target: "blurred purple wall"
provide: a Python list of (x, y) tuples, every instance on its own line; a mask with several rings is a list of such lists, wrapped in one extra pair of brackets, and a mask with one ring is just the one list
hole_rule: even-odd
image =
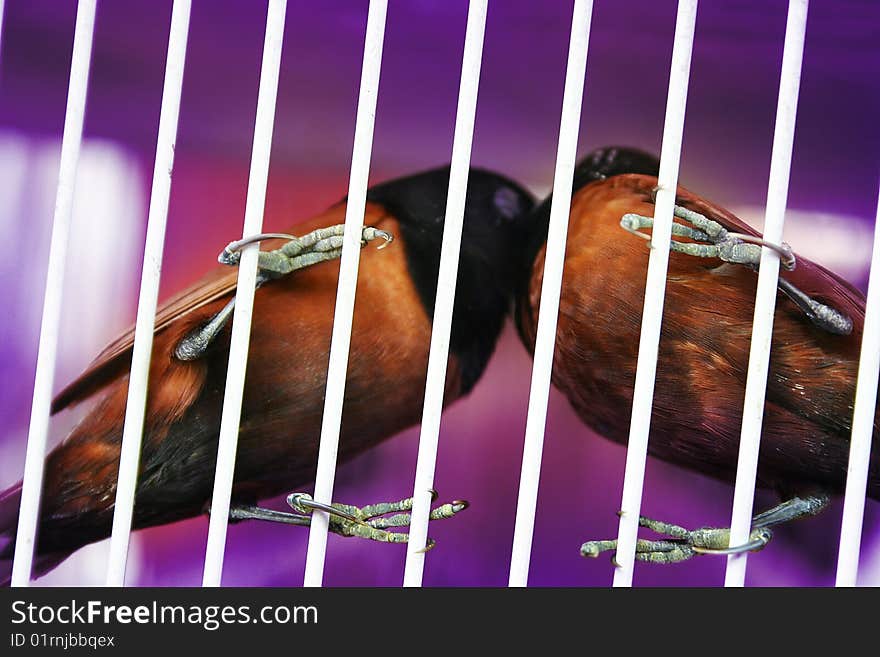
[[(163, 296), (185, 285), (213, 263), (216, 251), (241, 231), (265, 17), (265, 2), (195, 0), (193, 8), (162, 287)], [(837, 218), (835, 245), (825, 237), (818, 248), (854, 254), (871, 233), (880, 160), (880, 5), (871, 1), (813, 1), (810, 12), (788, 207)], [(680, 181), (730, 208), (760, 209), (765, 197), (787, 2), (706, 2), (699, 9)], [(367, 0), (289, 1), (265, 225), (278, 229), (338, 201), (347, 188)], [(531, 361), (508, 330), (481, 384), (444, 416), (436, 485), (444, 497), (468, 498), (474, 506), (454, 521), (431, 527), (439, 546), (427, 559), (426, 585), (504, 585), (507, 581)], [(552, 182), (572, 2), (490, 1), (472, 163), (500, 170), (544, 195)], [(390, 2), (370, 180), (378, 181), (449, 161), (467, 4), (464, 0)], [(131, 211), (117, 217), (134, 240), (133, 259), (141, 248), (158, 120), (171, 1), (130, 0), (99, 3), (85, 134), (87, 143), (111, 144), (139, 167), (140, 188), (131, 193)], [(582, 540), (615, 536), (625, 450), (592, 435), (580, 424), (560, 394), (552, 394), (531, 573), (532, 585), (609, 585), (612, 570), (608, 560), (586, 561), (577, 555)], [(675, 14), (675, 2), (596, 0), (579, 153), (612, 142), (659, 150)], [(0, 136), (56, 145), (62, 129), (75, 11), (73, 1), (7, 0), (0, 55)], [(761, 585), (826, 585), (833, 582), (840, 503), (822, 517), (784, 528), (764, 553), (751, 557), (748, 582)], [(224, 582), (233, 585), (301, 585), (307, 531), (250, 523), (231, 527)], [(8, 316), (0, 367), (0, 412), (6, 433), (0, 436), (6, 486), (21, 470), (38, 338), (32, 326)], [(729, 521), (732, 488), (650, 460), (643, 512), (681, 525), (721, 524)], [(336, 499), (358, 504), (410, 494), (419, 432), (414, 428), (338, 471)], [(138, 534), (138, 584), (198, 585), (207, 523), (199, 519)], [(330, 537), (325, 582), (330, 585), (400, 585), (405, 548)], [(50, 199), (17, 219), (17, 243), (8, 247), (29, 252), (19, 267), (3, 266), (0, 289), (5, 300), (28, 286), (27, 307), (40, 306), (54, 181), (29, 192)], [(675, 567), (637, 567), (636, 585), (719, 585), (723, 580), (724, 560), (705, 557)], [(134, 318), (139, 262), (131, 262), (114, 304), (119, 317), (102, 329), (101, 345)], [(863, 557), (868, 580), (880, 584), (880, 532), (877, 505), (869, 503)], [(58, 386), (89, 362), (97, 349), (72, 346), (70, 371), (59, 371)], [(797, 250), (810, 247), (812, 227), (791, 221), (785, 230)], [(75, 582), (79, 573), (64, 565), (51, 582)], [(853, 281), (864, 287), (867, 278), (860, 261), (850, 263)], [(95, 251), (111, 246), (103, 232), (90, 238)], [(59, 418), (52, 435), (59, 440), (71, 419)], [(89, 290), (68, 290), (74, 300)]]

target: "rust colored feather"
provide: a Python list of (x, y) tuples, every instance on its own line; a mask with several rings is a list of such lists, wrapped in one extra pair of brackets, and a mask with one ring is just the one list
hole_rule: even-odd
[[(644, 242), (621, 229), (619, 220), (626, 212), (653, 216), (651, 194), (658, 181), (652, 176), (620, 175), (586, 185), (573, 196), (552, 378), (587, 425), (610, 439), (623, 443), (627, 441), (649, 250)], [(670, 256), (649, 451), (664, 460), (730, 481), (735, 476), (757, 277), (748, 267), (672, 252)], [(758, 484), (783, 491), (815, 485), (839, 491), (845, 480), (858, 359), (864, 316), (864, 298), (855, 288), (821, 266), (799, 257), (796, 270), (782, 274), (805, 292), (849, 315), (854, 322), (851, 336), (830, 335), (814, 325), (782, 294), (777, 300)], [(517, 320), (526, 346), (533, 350), (545, 252), (542, 247), (532, 267), (528, 289), (518, 305)], [(733, 232), (758, 233), (726, 210), (680, 187), (676, 202), (722, 224)], [(880, 497), (880, 442), (875, 435), (869, 494)]]
[[(308, 482), (314, 475), (339, 264), (333, 260), (268, 283), (257, 291), (236, 465), (235, 499), (254, 502)], [(212, 485), (230, 332), (228, 326), (200, 360), (183, 362), (172, 356), (176, 344), (194, 327), (208, 320), (225, 304), (235, 288), (236, 269), (218, 268), (186, 293), (171, 299), (158, 314), (150, 371), (146, 419), (133, 527), (138, 528), (201, 514)], [(418, 420), (424, 389), (430, 324), (408, 272), (402, 243), (392, 249), (367, 249), (362, 255), (354, 319), (340, 454), (343, 461)], [(112, 518), (133, 338), (131, 331), (112, 344), (60, 398), (58, 407), (99, 394), (99, 403), (47, 459), (40, 551), (46, 553), (65, 551), (105, 535)], [(365, 221), (399, 236), (401, 227), (380, 206), (369, 204)], [(301, 233), (343, 221), (344, 206), (337, 206), (294, 230)], [(455, 358), (450, 359), (448, 402), (460, 395)]]
[[(134, 325), (108, 344), (82, 374), (60, 391), (53, 401), (51, 410), (53, 414), (88, 398), (125, 373), (130, 367), (134, 336)], [(235, 292), (238, 273), (236, 268), (225, 266), (217, 266), (194, 284), (173, 295), (158, 308), (155, 320), (154, 335), (158, 335), (174, 323), (209, 306), (216, 308), (215, 302), (223, 300), (224, 305)], [(295, 225), (287, 231), (293, 234), (305, 234), (318, 227), (344, 222), (344, 205), (338, 204), (310, 221)], [(270, 250), (279, 247), (284, 241), (275, 239), (263, 241), (263, 249)], [(209, 313), (200, 313), (199, 319), (210, 317), (215, 310)], [(374, 216), (381, 216), (383, 211), (374, 211)], [(199, 322), (194, 321), (189, 325), (193, 326)]]

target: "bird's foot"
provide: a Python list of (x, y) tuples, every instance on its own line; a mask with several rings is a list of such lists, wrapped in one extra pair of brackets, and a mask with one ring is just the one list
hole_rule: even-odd
[[(669, 538), (658, 540), (637, 539), (635, 558), (640, 561), (665, 564), (678, 563), (689, 559), (698, 554), (728, 555), (761, 550), (772, 539), (772, 533), (768, 527), (759, 527), (752, 530), (748, 541), (744, 545), (729, 547), (730, 530), (726, 528), (703, 528), (691, 530), (672, 524), (654, 520), (640, 516), (639, 525)], [(579, 550), (583, 557), (598, 557), (602, 552), (613, 551), (616, 555), (617, 540), (586, 541)]]
[[(661, 540), (637, 540), (635, 556), (637, 560), (654, 563), (676, 563), (687, 560), (697, 554), (727, 555), (760, 550), (772, 539), (770, 527), (801, 518), (816, 515), (824, 510), (830, 502), (830, 495), (822, 489), (793, 496), (752, 518), (752, 528), (748, 541), (743, 545), (730, 547), (730, 530), (726, 528), (703, 528), (691, 531), (679, 526), (639, 516), (639, 525), (669, 538)], [(617, 540), (589, 541), (581, 545), (581, 555), (587, 557), (596, 557), (605, 551), (617, 551)]]
[[(671, 250), (693, 256), (708, 258), (717, 258), (725, 262), (755, 267), (760, 263), (762, 245), (779, 253), (785, 269), (792, 270), (796, 267), (796, 259), (790, 246), (786, 243), (776, 244), (748, 234), (730, 232), (719, 223), (695, 211), (676, 205), (674, 209), (674, 216), (685, 221), (690, 225), (673, 222), (671, 235), (689, 238), (694, 242), (671, 241), (670, 246)], [(653, 227), (653, 218), (629, 212), (621, 218), (621, 227), (649, 241), (650, 236), (640, 231)]]
[[(344, 223), (332, 226), (318, 229), (300, 237), (285, 234), (269, 233), (255, 235), (229, 243), (217, 258), (220, 263), (234, 266), (240, 263), (240, 250), (247, 245), (268, 239), (282, 238), (290, 240), (276, 250), (259, 253), (258, 265), (261, 276), (266, 280), (285, 275), (297, 270), (325, 261), (341, 257), (344, 234)], [(393, 241), (393, 236), (389, 233), (371, 226), (365, 226), (362, 230), (361, 245), (363, 246), (378, 238), (386, 240), (379, 248), (383, 248)]]
[[(672, 235), (689, 238), (690, 242), (671, 240), (670, 247), (672, 251), (703, 258), (717, 258), (725, 262), (744, 265), (757, 270), (760, 263), (762, 247), (768, 247), (780, 255), (782, 265), (790, 271), (796, 267), (796, 259), (790, 246), (786, 243), (776, 244), (749, 234), (730, 232), (719, 223), (697, 212), (675, 205), (674, 216), (685, 221), (690, 225), (672, 222)], [(847, 335), (851, 333), (853, 325), (851, 318), (837, 310), (812, 298), (780, 276), (777, 286), (807, 317), (813, 324), (832, 334)], [(653, 227), (653, 218), (629, 212), (621, 218), (621, 228), (646, 240), (651, 240), (650, 236), (641, 231)]]
[[(344, 223), (313, 231), (301, 237), (278, 233), (263, 233), (232, 242), (225, 247), (218, 257), (219, 263), (234, 266), (240, 263), (240, 250), (246, 245), (269, 239), (289, 239), (287, 243), (274, 251), (260, 251), (258, 257), (258, 274), (256, 284), (258, 288), (266, 282), (319, 263), (341, 257), (344, 229)], [(225, 306), (206, 323), (194, 329), (181, 339), (175, 348), (174, 355), (178, 360), (191, 361), (201, 357), (232, 316), (235, 304), (235, 296)], [(379, 238), (385, 241), (378, 248), (383, 248), (393, 241), (393, 234), (366, 225), (362, 230), (361, 246)]]
[[(287, 497), (287, 502), (293, 511), (293, 515), (309, 523), (314, 510), (326, 511), (329, 515), (329, 530), (341, 536), (352, 536), (385, 543), (408, 543), (409, 535), (402, 532), (388, 531), (393, 528), (405, 527), (410, 524), (413, 498), (407, 498), (399, 501), (374, 504), (361, 507), (337, 503), (329, 505), (317, 502), (307, 493), (293, 493)], [(431, 509), (429, 520), (441, 520), (453, 517), (468, 507), (469, 502), (461, 500), (455, 500)], [(435, 543), (429, 538), (425, 550), (431, 549)], [(432, 491), (434, 500), (438, 499), (436, 492)]]

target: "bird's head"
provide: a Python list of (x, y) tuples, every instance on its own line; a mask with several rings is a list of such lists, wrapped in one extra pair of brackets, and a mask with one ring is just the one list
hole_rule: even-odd
[[(467, 394), (480, 377), (492, 353), (514, 298), (518, 268), (522, 261), (522, 251), (526, 242), (528, 221), (535, 204), (534, 197), (512, 180), (483, 169), (473, 168), (469, 171), (450, 346), (461, 368), (462, 392)], [(429, 318), (433, 317), (449, 179), (449, 167), (443, 167), (373, 186), (368, 193), (368, 200), (382, 205), (398, 219), (409, 270)]]
[[(650, 153), (634, 148), (618, 146), (608, 146), (593, 150), (580, 160), (574, 169), (572, 193), (573, 196), (581, 189), (589, 184), (622, 174), (640, 174), (656, 176), (659, 174), (659, 159)], [(518, 304), (514, 315), (521, 336), (526, 344), (531, 344), (523, 333), (522, 320), (522, 313), (531, 313), (531, 308), (526, 297), (535, 259), (547, 240), (552, 198), (552, 192), (533, 211), (524, 223), (527, 227), (527, 234), (523, 239), (522, 258), (517, 277), (517, 289), (515, 295)]]

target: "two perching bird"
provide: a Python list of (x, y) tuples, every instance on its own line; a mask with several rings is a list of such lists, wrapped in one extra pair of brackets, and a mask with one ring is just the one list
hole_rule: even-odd
[[(649, 453), (660, 458), (731, 482), (735, 474), (760, 239), (754, 231), (726, 211), (680, 188), (669, 273)], [(303, 238), (275, 241), (261, 255), (230, 517), (307, 524), (316, 505), (306, 494), (291, 494), (292, 513), (260, 508), (257, 502), (308, 484), (314, 478), (338, 271), (344, 202), (296, 228)], [(588, 426), (610, 439), (625, 443), (632, 399), (648, 251), (640, 229), (649, 228), (658, 163), (652, 156), (627, 148), (605, 148), (588, 155), (576, 169), (552, 379)], [(758, 483), (779, 493), (783, 504), (755, 518), (751, 542), (731, 549), (759, 549), (770, 539), (769, 526), (821, 510), (844, 483), (865, 299), (855, 288), (816, 264), (800, 259), (779, 281), (784, 296), (777, 305)], [(369, 190), (362, 243), (395, 238), (393, 248), (365, 250), (360, 264), (339, 456), (343, 462), (420, 420), (449, 170), (445, 167), (378, 185)], [(223, 266), (166, 303), (158, 312), (133, 525), (140, 529), (207, 513), (212, 489), (229, 340), (228, 320), (235, 294), (236, 270)], [(510, 179), (475, 168), (470, 172), (448, 368), (446, 405), (469, 393), (481, 376), (511, 310), (525, 346), (534, 348), (550, 201), (536, 207), (530, 194)], [(45, 573), (78, 548), (110, 535), (133, 335), (131, 331), (106, 348), (89, 369), (56, 397), (53, 413), (85, 400), (96, 400), (91, 412), (47, 458), (34, 576)], [(407, 536), (387, 529), (408, 525), (410, 500), (362, 507), (333, 505), (330, 530), (342, 535), (401, 543)], [(729, 547), (727, 529), (693, 530), (645, 519), (642, 524), (670, 536), (662, 541), (638, 541), (637, 558), (667, 563)], [(0, 582), (8, 581), (21, 489), (19, 483), (0, 495), (0, 533), (11, 539), (0, 554)], [(868, 495), (880, 500), (880, 448), (874, 440)], [(581, 547), (587, 557), (616, 548), (613, 541), (589, 541)], [(449, 518), (467, 506), (457, 501), (435, 508), (431, 519)], [(236, 265), (235, 242), (221, 254), (221, 263)]]

